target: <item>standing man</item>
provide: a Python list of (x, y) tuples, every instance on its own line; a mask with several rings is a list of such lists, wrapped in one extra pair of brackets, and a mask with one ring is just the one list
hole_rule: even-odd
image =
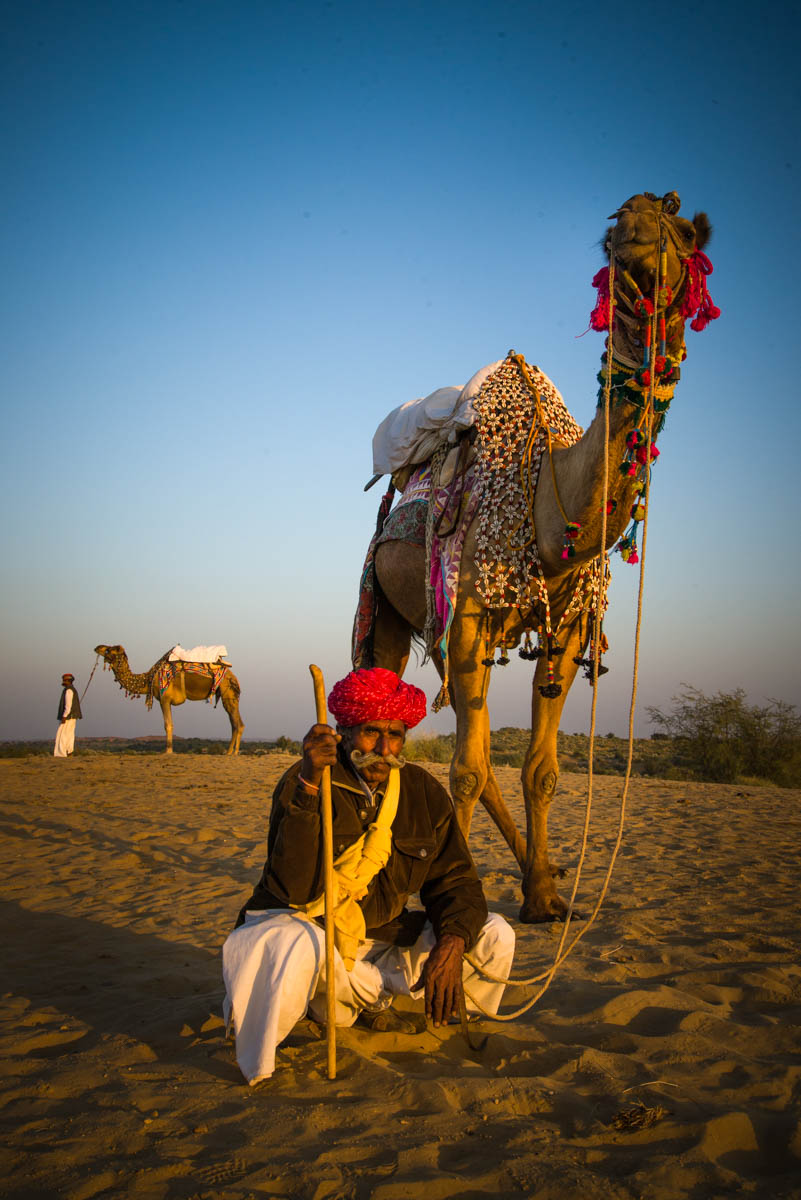
[[(315, 724), (303, 740), (303, 758), (286, 772), (274, 791), (268, 834), (268, 855), (261, 879), (223, 947), (226, 1019), (234, 1024), (238, 1064), (250, 1084), (273, 1075), (276, 1048), (307, 1011), (318, 1020), (325, 1020), (322, 827), (319, 790), (325, 767), (331, 767), (335, 885), (335, 966), (336, 1024), (350, 1026), (358, 1019), (375, 1030), (401, 1029), (404, 1020), (389, 1011), (394, 995), (422, 994), (427, 1016), (438, 1026), (459, 1016), (464, 978), (468, 1011), (477, 1012), (473, 999), (488, 1013), (497, 1013), (513, 958), (514, 932), (501, 915), (488, 913), (482, 887), (447, 792), (431, 774), (402, 756), (407, 730), (422, 720), (426, 711), (425, 694), (385, 668), (357, 669), (333, 687), (327, 703), (338, 725)], [(482, 979), (475, 967), (486, 967), (497, 981)], [(419, 906), (406, 907), (411, 896), (419, 896)]]
[(59, 725), (56, 736), (54, 750), (54, 757), (66, 757), (72, 754), (74, 745), (76, 720), (82, 718), (82, 714), (78, 694), (73, 685), (74, 675), (70, 673), (62, 674), (63, 689), (58, 710), (58, 717)]

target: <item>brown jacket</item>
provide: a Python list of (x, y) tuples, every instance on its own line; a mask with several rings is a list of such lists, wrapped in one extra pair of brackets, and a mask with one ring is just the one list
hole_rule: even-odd
[[(368, 936), (405, 946), (414, 943), (427, 916), (438, 938), (446, 932), (461, 935), (469, 951), (487, 918), (487, 906), (475, 866), (456, 822), (452, 803), (445, 789), (424, 769), (410, 762), (400, 771), (400, 798), (392, 830), (392, 852), (386, 865), (373, 879), (362, 902)], [(301, 905), (318, 897), (323, 889), (321, 816), (318, 797), (308, 795), (297, 783), (301, 763), (296, 763), (284, 775), (274, 791), (268, 834), (268, 856), (260, 882), (239, 915), (237, 925), (243, 924), (245, 911)], [(333, 839), (335, 857), (360, 837), (377, 813), (354, 775), (342, 758), (332, 770)], [(419, 893), (424, 912), (411, 912), (405, 907), (409, 897)], [(379, 786), (377, 800), (383, 795), (383, 785)]]

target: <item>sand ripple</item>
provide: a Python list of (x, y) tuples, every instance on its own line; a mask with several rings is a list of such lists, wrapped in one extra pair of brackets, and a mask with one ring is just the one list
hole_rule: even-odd
[[(676, 1197), (801, 1197), (801, 981), (798, 889), (801, 854), (801, 794), (780, 789), (634, 781), (623, 848), (600, 919), (572, 953), (537, 1006), (518, 1021), (480, 1026), (491, 1035), (482, 1052), (472, 1052), (456, 1028), (427, 1031), (420, 1011), (404, 1003), (417, 1031), (407, 1035), (341, 1032), (336, 1082), (325, 1079), (325, 1048), (316, 1025), (302, 1021), (281, 1052), (274, 1080), (252, 1089), (244, 1087), (220, 1021), (220, 946), (262, 865), (270, 790), (289, 760), (282, 755), (239, 759), (86, 755), (64, 762), (42, 759), (0, 761), (0, 908), (6, 984), (0, 1000), (0, 1049), (5, 1085), (0, 1104), (2, 1194), (17, 1197), (261, 1197), (373, 1200), (524, 1195), (543, 1200), (672, 1200)], [(596, 777), (590, 841), (577, 907), (590, 912), (615, 838), (620, 781)], [(520, 894), (517, 870), (482, 813), (474, 824), (473, 847), (492, 907), (516, 922)], [(584, 813), (584, 778), (564, 776), (552, 812), (553, 857), (567, 872), (562, 891), (571, 889)], [(551, 962), (561, 929), (520, 926), (516, 975), (537, 973)], [(523, 825), (517, 773), (501, 768), (499, 781)], [(506, 1007), (516, 1007), (531, 990), (523, 988)]]

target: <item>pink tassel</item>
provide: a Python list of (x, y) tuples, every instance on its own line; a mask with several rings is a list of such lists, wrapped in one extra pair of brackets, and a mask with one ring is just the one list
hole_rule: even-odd
[(684, 260), (688, 273), (687, 285), (679, 314), (684, 318), (693, 317), (691, 328), (696, 331), (702, 331), (710, 322), (721, 315), (721, 310), (713, 302), (707, 288), (707, 276), (713, 272), (713, 267), (709, 258), (700, 250), (696, 250), (689, 258)]
[(610, 312), (609, 271), (608, 266), (598, 271), (592, 281), (592, 286), (596, 288), (598, 292), (597, 302), (590, 316), (590, 327), (597, 331), (609, 330)]

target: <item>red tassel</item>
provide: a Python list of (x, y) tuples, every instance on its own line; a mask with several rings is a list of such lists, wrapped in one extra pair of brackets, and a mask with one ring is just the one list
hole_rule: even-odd
[(691, 328), (696, 331), (701, 331), (713, 320), (721, 316), (721, 310), (713, 303), (708, 291), (706, 277), (713, 272), (713, 266), (709, 258), (700, 250), (696, 250), (688, 259), (683, 260), (687, 268), (688, 278), (685, 294), (679, 314), (684, 318), (693, 317)]
[(609, 271), (608, 266), (598, 271), (592, 281), (592, 286), (596, 288), (598, 292), (596, 304), (590, 316), (590, 327), (597, 331), (609, 330), (610, 312)]

